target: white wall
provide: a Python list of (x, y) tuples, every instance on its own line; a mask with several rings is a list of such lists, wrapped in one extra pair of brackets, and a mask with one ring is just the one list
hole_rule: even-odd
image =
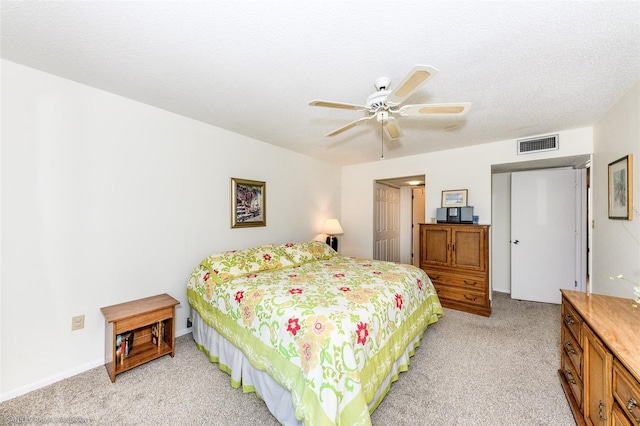
[[(622, 274), (640, 285), (640, 209), (636, 206), (640, 205), (640, 80), (629, 92), (622, 97), (594, 127), (594, 151), (592, 169), (593, 218), (596, 224), (593, 230), (592, 292), (629, 298), (633, 298), (633, 285), (618, 280), (610, 281), (607, 276)], [(635, 206), (632, 221), (608, 219), (608, 164), (629, 154), (633, 154), (633, 199)]]
[(491, 170), (492, 165), (587, 154), (592, 153), (592, 128), (584, 128), (567, 131), (550, 133), (559, 133), (561, 142), (559, 150), (518, 156), (516, 149), (516, 140), (508, 140), (482, 145), (437, 152), (396, 159), (388, 159), (364, 164), (342, 167), (342, 224), (345, 232), (341, 239), (341, 250), (344, 254), (362, 256), (372, 256), (373, 246), (371, 235), (373, 202), (370, 188), (373, 180), (393, 177), (425, 174), (426, 207), (425, 216), (427, 221), (435, 215), (436, 208), (441, 206), (441, 191), (453, 189), (468, 189), (468, 203), (474, 206), (474, 214), (479, 216), (480, 224), (491, 224), (492, 183)]
[[(2, 99), (2, 232), (0, 390), (3, 400), (104, 363), (104, 320), (99, 307), (166, 292), (179, 300), (176, 329), (185, 334), (189, 311), (185, 288), (190, 271), (207, 255), (222, 250), (313, 238), (327, 217), (340, 217), (340, 168), (336, 166), (80, 84), (2, 60)], [(230, 177), (266, 181), (267, 226), (262, 228), (230, 229)], [(71, 316), (86, 314), (85, 329), (71, 332)]]
[(511, 173), (500, 173), (492, 175), (492, 222), (491, 233), (492, 237), (491, 246), (491, 254), (493, 262), (490, 269), (492, 286), (492, 290), (507, 293), (511, 293), (511, 205)]

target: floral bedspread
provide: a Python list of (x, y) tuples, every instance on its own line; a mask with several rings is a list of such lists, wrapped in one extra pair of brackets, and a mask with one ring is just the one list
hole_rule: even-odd
[(296, 416), (307, 424), (338, 424), (347, 425), (370, 424), (368, 404), (395, 361), (402, 355), (411, 341), (422, 334), (428, 325), (437, 321), (443, 312), (435, 291), (428, 277), (421, 269), (408, 265), (345, 257), (309, 242), (304, 248), (323, 251), (322, 255), (295, 257), (282, 246), (265, 246), (235, 258), (232, 252), (220, 257), (208, 258), (193, 272), (188, 282), (187, 291), (190, 304), (209, 325), (240, 349), (255, 367), (266, 372), (292, 394)]

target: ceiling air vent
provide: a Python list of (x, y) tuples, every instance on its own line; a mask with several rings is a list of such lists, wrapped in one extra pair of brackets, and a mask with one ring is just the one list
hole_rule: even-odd
[(518, 140), (517, 151), (517, 155), (539, 152), (555, 150), (559, 150), (559, 137), (556, 133), (556, 135), (545, 136), (531, 139)]

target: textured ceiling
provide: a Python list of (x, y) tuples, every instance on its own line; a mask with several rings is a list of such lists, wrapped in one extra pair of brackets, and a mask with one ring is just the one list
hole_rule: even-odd
[(440, 73), (409, 98), (407, 103), (472, 102), (471, 110), (463, 119), (399, 117), (404, 136), (395, 142), (384, 141), (385, 159), (502, 140), (515, 139), (593, 125), (640, 77), (640, 1), (396, 1), (327, 1), (319, 2), (263, 1), (29, 2), (1, 1), (1, 53), (3, 58), (199, 120), (228, 130), (321, 159), (344, 165), (378, 160), (381, 152), (381, 132), (375, 120), (328, 139), (323, 135), (362, 116), (360, 112), (307, 106), (315, 98), (363, 105), (377, 77), (387, 76), (397, 83), (416, 63), (436, 67)]

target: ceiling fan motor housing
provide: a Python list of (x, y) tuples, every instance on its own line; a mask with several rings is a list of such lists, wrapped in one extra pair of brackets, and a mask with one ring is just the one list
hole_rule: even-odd
[(365, 105), (372, 110), (375, 110), (381, 107), (385, 106), (385, 102), (391, 90), (381, 90), (374, 93), (369, 96), (366, 101)]
[(377, 79), (376, 78), (374, 85), (377, 91), (386, 90), (390, 87), (391, 79), (388, 77), (381, 77)]

